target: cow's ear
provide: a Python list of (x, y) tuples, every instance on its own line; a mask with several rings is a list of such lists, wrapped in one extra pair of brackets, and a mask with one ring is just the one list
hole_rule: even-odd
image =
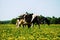
[(28, 14), (28, 12), (25, 13)]

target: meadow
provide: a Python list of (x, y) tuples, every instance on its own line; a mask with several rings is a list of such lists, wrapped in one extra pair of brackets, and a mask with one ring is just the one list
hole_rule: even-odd
[(23, 28), (22, 26), (18, 28), (17, 29), (16, 25), (12, 24), (0, 24), (0, 40), (60, 40), (60, 24), (52, 24), (48, 26), (47, 24), (43, 24), (45, 25), (41, 24), (40, 26), (40, 30), (39, 27), (37, 25), (33, 25), (35, 26), (33, 27), (28, 28), (27, 26)]

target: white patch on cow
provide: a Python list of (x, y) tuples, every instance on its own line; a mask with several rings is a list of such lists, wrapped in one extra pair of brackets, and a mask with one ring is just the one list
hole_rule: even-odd
[(31, 23), (33, 20), (33, 19), (38, 15), (34, 14), (33, 13)]

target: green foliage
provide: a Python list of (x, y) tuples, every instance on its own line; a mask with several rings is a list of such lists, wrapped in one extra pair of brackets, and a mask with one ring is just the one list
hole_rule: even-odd
[(46, 17), (50, 20), (50, 24), (60, 24), (60, 17), (58, 18), (57, 18), (53, 16), (52, 18), (50, 17)]
[(34, 27), (28, 28), (27, 26), (23, 28), (22, 26), (18, 28), (13, 24), (0, 24), (0, 40), (60, 40), (60, 24), (51, 24), (50, 26), (46, 25), (41, 25), (39, 30), (39, 26), (38, 28), (37, 25), (34, 25)]
[[(54, 17), (46, 17), (49, 21), (50, 19), (50, 24), (60, 24), (60, 17), (58, 18), (57, 18), (53, 16)], [(2, 21), (0, 21), (0, 24), (7, 24), (11, 23), (12, 24), (16, 24), (16, 19), (18, 18), (13, 18), (12, 20)], [(45, 16), (40, 15), (40, 18), (43, 18)], [(24, 18), (22, 16), (18, 16), (20, 18)]]
[(0, 24), (9, 24), (10, 22), (10, 20), (6, 20), (8, 21), (0, 21)]
[(12, 24), (16, 24), (16, 18), (13, 18), (11, 21)]
[(57, 19), (57, 23), (60, 24), (60, 17)]

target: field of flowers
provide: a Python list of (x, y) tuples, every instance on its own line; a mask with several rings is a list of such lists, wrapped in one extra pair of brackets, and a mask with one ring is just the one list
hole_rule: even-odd
[(43, 25), (41, 23), (40, 30), (39, 28), (36, 24), (34, 27), (28, 28), (27, 26), (23, 28), (22, 26), (18, 28), (16, 28), (16, 25), (12, 24), (0, 24), (0, 40), (60, 40), (60, 24), (52, 24), (48, 26), (47, 24)]

